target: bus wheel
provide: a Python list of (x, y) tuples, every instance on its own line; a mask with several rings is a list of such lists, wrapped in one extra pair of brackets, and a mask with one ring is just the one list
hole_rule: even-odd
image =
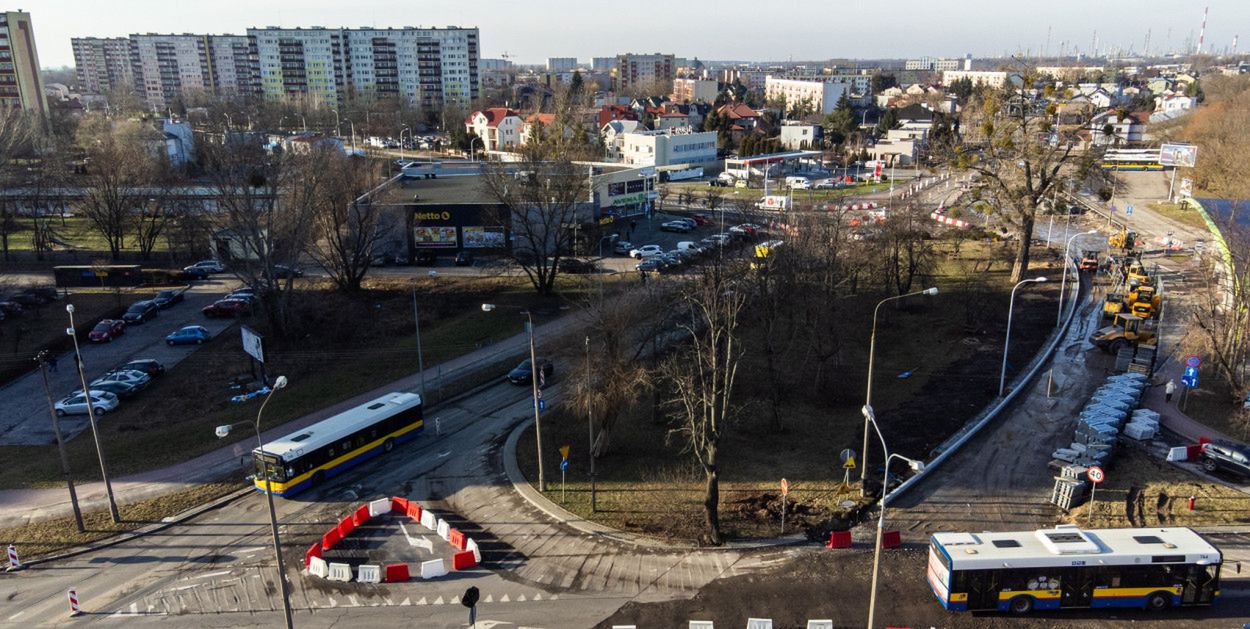
[(1148, 597), (1146, 605), (1146, 609), (1150, 611), (1162, 611), (1168, 609), (1171, 605), (1170, 597), (1166, 594), (1161, 592), (1156, 592)]
[(1033, 607), (1033, 599), (1028, 596), (1020, 596), (1011, 600), (1009, 607), (1010, 612), (1014, 614), (1026, 614), (1032, 611)]
[(324, 471), (317, 471), (311, 477), (310, 481), (313, 486), (318, 486), (322, 484), (325, 478)]
[(383, 447), (385, 452), (391, 452), (394, 448), (395, 444), (393, 439), (388, 438), (384, 442)]

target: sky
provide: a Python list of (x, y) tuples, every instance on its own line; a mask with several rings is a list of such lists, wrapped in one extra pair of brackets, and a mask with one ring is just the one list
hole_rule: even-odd
[[(576, 57), (582, 60), (628, 52), (665, 52), (686, 58), (773, 61), (848, 58), (961, 57), (968, 52), (978, 57), (1067, 51), (1108, 47), (1143, 51), (1149, 30), (1151, 51), (1182, 49), (1188, 41), (1197, 42), (1204, 3), (1181, 0), (1141, 0), (1125, 3), (1090, 0), (1051, 0), (1025, 3), (1018, 0), (896, 0), (889, 2), (830, 0), (788, 0), (776, 3), (745, 0), (619, 4), (576, 0), (200, 0), (29, 0), (16, 6), (31, 13), (41, 63), (45, 68), (72, 65), (71, 36), (117, 37), (137, 33), (182, 33), (243, 34), (248, 27), (280, 26), (385, 27), (454, 25), (481, 28), (481, 57), (494, 58), (507, 54), (516, 63), (542, 63), (549, 57)], [(1211, 0), (1204, 51), (1228, 49), (1240, 29), (1250, 38), (1250, 3), (1246, 0)], [(1248, 40), (1239, 49), (1250, 49)]]

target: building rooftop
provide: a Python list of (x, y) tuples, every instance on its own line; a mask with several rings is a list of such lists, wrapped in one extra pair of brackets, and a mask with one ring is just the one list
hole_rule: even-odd
[(392, 205), (407, 204), (425, 205), (472, 204), (497, 203), (486, 186), (482, 175), (476, 174), (441, 176), (435, 179), (427, 179), (419, 177), (398, 177), (381, 188), (374, 196), (375, 203)]

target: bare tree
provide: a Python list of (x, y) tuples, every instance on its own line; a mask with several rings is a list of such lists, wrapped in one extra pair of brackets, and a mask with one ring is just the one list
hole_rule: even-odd
[(346, 155), (336, 149), (317, 150), (311, 157), (313, 168), (310, 176), (321, 179), (320, 194), (312, 200), (315, 229), (307, 254), (323, 268), (339, 288), (348, 292), (358, 291), (372, 261), (375, 246), (383, 236), (380, 221), (381, 207), (372, 203), (365, 194), (380, 182), (383, 176), (380, 162)]
[(161, 167), (157, 157), (153, 156), (150, 144), (162, 138), (155, 130), (133, 121), (115, 121), (99, 115), (92, 115), (81, 123), (78, 132), (78, 143), (87, 156), (86, 174), (79, 179), (84, 192), (79, 208), (105, 240), (113, 260), (118, 260), (128, 238), (134, 230), (135, 222), (134, 214), (147, 203), (150, 196), (146, 187), (154, 182)]
[(880, 258), (884, 266), (883, 275), (887, 289), (901, 295), (911, 291), (912, 283), (917, 277), (929, 274), (936, 265), (936, 254), (930, 236), (923, 226), (927, 225), (923, 217), (923, 209), (913, 204), (892, 213), (887, 217), (874, 242), (881, 247)]
[(1030, 244), (1039, 207), (1066, 182), (1082, 180), (1095, 171), (1101, 151), (1091, 146), (1081, 151), (1079, 134), (1088, 124), (1083, 118), (1075, 124), (1057, 124), (1056, 104), (1032, 96), (1033, 78), (1027, 74), (1018, 87), (1011, 83), (1001, 91), (987, 91), (981, 99), (973, 102), (964, 113), (961, 129), (963, 143), (955, 145), (948, 156), (955, 166), (971, 170), (978, 174), (973, 183), (973, 195), (991, 203), (999, 215), (1013, 230), (1018, 239), (1011, 280), (1016, 283), (1027, 273), (1030, 262)]
[(678, 425), (671, 432), (684, 440), (687, 449), (703, 469), (705, 476), (704, 504), (707, 543), (718, 546), (724, 542), (719, 519), (719, 482), (721, 470), (719, 447), (732, 419), (731, 398), (742, 353), (738, 337), (739, 317), (747, 300), (746, 287), (732, 281), (741, 274), (741, 270), (721, 263), (706, 266), (684, 289), (679, 301), (688, 318), (680, 325), (690, 336), (690, 345), (662, 365), (661, 372), (672, 384), (674, 398), (669, 402), (678, 408)]
[(1247, 369), (1250, 358), (1250, 231), (1229, 222), (1221, 230), (1232, 256), (1230, 268), (1217, 264), (1208, 265), (1203, 272), (1204, 286), (1194, 303), (1192, 315), (1193, 328), (1204, 342), (1211, 356), (1209, 363), (1229, 387), (1235, 403), (1245, 400), (1250, 390), (1250, 374)]
[[(38, 134), (38, 125), (31, 115), (17, 108), (7, 108), (0, 112), (0, 185), (7, 190), (27, 183), (27, 178), (22, 168), (15, 162), (15, 158), (21, 153), (29, 151)], [(3, 250), (3, 256), (6, 261), (10, 260), (10, 239), (20, 227), (18, 218), (22, 202), (14, 196), (6, 195), (0, 198), (0, 246)]]

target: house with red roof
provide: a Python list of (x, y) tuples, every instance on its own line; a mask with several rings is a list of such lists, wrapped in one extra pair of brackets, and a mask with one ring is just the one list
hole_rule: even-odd
[(522, 144), (521, 133), (525, 123), (516, 111), (508, 108), (491, 108), (474, 112), (465, 119), (466, 131), (481, 139), (483, 151), (505, 151), (510, 150)]

